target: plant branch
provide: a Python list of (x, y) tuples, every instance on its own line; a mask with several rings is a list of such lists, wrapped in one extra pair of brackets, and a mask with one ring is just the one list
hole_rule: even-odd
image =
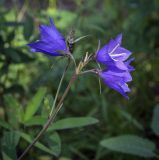
[(21, 160), (28, 152), (40, 138), (46, 131), (51, 123), (52, 122), (54, 121), (57, 114), (62, 107), (63, 102), (65, 98), (68, 93), (69, 89), (70, 91), (71, 86), (76, 79), (77, 79), (78, 75), (75, 73), (74, 73), (71, 78), (71, 80), (70, 80), (68, 85), (67, 88), (66, 88), (64, 93), (57, 106), (52, 114), (49, 118), (48, 120), (43, 127), (36, 137), (30, 145), (29, 145), (18, 159), (19, 160)]

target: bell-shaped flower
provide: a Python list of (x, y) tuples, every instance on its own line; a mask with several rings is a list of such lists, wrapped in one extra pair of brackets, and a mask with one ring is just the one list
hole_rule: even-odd
[(125, 93), (130, 92), (130, 90), (127, 84), (127, 82), (133, 81), (132, 80), (132, 78), (129, 72), (127, 71), (122, 71), (118, 69), (117, 69), (109, 68), (102, 71), (97, 71), (99, 75), (103, 81), (108, 87), (113, 89), (115, 90), (125, 97), (128, 98), (127, 94)]
[(32, 52), (39, 52), (52, 56), (62, 56), (68, 54), (67, 49), (67, 45), (64, 37), (59, 32), (56, 28), (51, 18), (50, 19), (50, 26), (42, 25), (39, 26), (40, 34), (40, 40), (38, 40), (35, 42), (28, 44), (28, 45), (31, 49)]
[(131, 54), (132, 53), (128, 50), (122, 47), (121, 48), (122, 34), (118, 34), (120, 35), (117, 35), (115, 39), (111, 39), (108, 44), (107, 44), (99, 50), (97, 51), (96, 55), (96, 59), (98, 62), (103, 64), (107, 66), (115, 66), (120, 69), (122, 70), (126, 70), (128, 69), (125, 63), (124, 62)]

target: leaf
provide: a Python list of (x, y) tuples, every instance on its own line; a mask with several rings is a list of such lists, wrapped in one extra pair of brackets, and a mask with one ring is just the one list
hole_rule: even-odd
[(46, 88), (40, 88), (35, 95), (31, 100), (26, 107), (26, 110), (24, 116), (24, 123), (31, 119), (34, 114), (36, 113), (39, 108), (42, 101), (46, 92)]
[(16, 49), (10, 48), (6, 48), (4, 51), (5, 55), (7, 59), (11, 60), (12, 63), (20, 63), (21, 61), (20, 56), (17, 52)]
[(2, 140), (2, 155), (4, 160), (12, 160), (16, 159), (15, 160), (17, 159), (16, 154), (16, 147), (19, 141), (20, 137), (17, 133), (16, 135), (16, 132), (12, 131), (10, 132), (6, 132), (5, 131), (4, 136)]
[(87, 126), (90, 125), (97, 123), (98, 123), (98, 120), (92, 117), (74, 117), (76, 118), (71, 117), (73, 118), (68, 118), (57, 121), (51, 125), (48, 129), (48, 131), (59, 130), (66, 129), (70, 129), (74, 128)]
[(48, 116), (48, 113), (52, 110), (54, 110), (53, 105), (54, 99), (52, 95), (48, 94), (47, 94), (44, 99), (44, 108), (43, 106), (42, 111), (44, 116)]
[[(53, 154), (53, 151), (41, 143), (39, 142), (38, 141), (35, 145), (35, 147), (39, 148), (41, 150), (50, 154)], [(32, 143), (33, 139), (30, 135), (27, 134), (22, 132), (17, 132), (17, 134), (18, 134), (25, 140), (30, 143)]]
[(118, 151), (118, 152), (130, 154), (147, 158), (150, 158), (155, 156), (155, 153), (153, 151), (155, 150), (155, 146), (153, 142), (152, 142), (147, 139), (142, 138), (134, 135), (123, 135), (121, 136), (120, 136), (103, 140), (100, 143), (102, 146), (114, 151)]
[(31, 126), (40, 125), (44, 125), (46, 123), (47, 119), (46, 117), (39, 116), (35, 116), (33, 117), (27, 121), (25, 123), (26, 126)]
[(23, 109), (21, 105), (19, 103), (12, 95), (8, 94), (9, 95), (5, 95), (4, 98), (4, 102), (7, 108), (7, 113), (9, 121), (9, 122), (13, 127), (17, 128), (19, 124), (18, 123), (18, 122), (22, 122), (23, 113)]
[(47, 140), (49, 147), (52, 151), (52, 152), (55, 156), (59, 156), (59, 155), (61, 152), (61, 140), (59, 136), (55, 131), (52, 135), (48, 136), (47, 135)]
[(158, 105), (154, 108), (153, 117), (152, 118), (151, 127), (154, 133), (159, 136), (159, 105)]

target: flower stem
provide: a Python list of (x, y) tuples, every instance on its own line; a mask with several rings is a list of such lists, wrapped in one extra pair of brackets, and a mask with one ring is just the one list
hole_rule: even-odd
[(49, 117), (52, 115), (56, 104), (59, 93), (62, 83), (68, 68), (70, 64), (70, 59), (69, 57), (68, 62), (67, 66), (66, 66), (64, 71), (60, 80), (60, 83), (59, 83), (57, 91), (55, 97), (51, 110), (50, 115), (49, 113)]
[(94, 69), (90, 69), (92, 70), (87, 70), (80, 73), (81, 74), (94, 73), (96, 73), (96, 70)]
[(28, 146), (18, 159), (19, 160), (21, 160), (28, 152), (40, 138), (46, 131), (51, 123), (52, 122), (54, 121), (57, 114), (62, 107), (63, 103), (63, 102), (65, 98), (68, 93), (69, 89), (70, 91), (71, 86), (76, 79), (77, 79), (78, 75), (75, 73), (74, 73), (71, 78), (67, 87), (65, 90), (65, 91), (57, 106), (50, 116), (48, 120), (45, 124), (41, 130), (30, 145)]

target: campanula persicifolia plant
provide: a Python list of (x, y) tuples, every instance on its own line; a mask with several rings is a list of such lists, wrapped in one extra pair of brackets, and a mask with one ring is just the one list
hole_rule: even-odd
[[(45, 132), (49, 126), (54, 120), (57, 114), (63, 105), (66, 96), (72, 84), (79, 76), (84, 74), (91, 73), (95, 74), (101, 78), (105, 85), (106, 85), (110, 88), (114, 89), (126, 98), (128, 98), (127, 92), (131, 91), (126, 83), (132, 81), (131, 73), (134, 69), (130, 64), (134, 59), (132, 58), (128, 59), (131, 54), (130, 51), (121, 46), (122, 38), (122, 34), (117, 35), (114, 39), (112, 39), (102, 48), (97, 50), (96, 53), (89, 55), (87, 51), (85, 57), (77, 64), (75, 59), (73, 55), (73, 45), (78, 41), (87, 36), (81, 37), (75, 40), (71, 33), (66, 40), (61, 33), (57, 30), (51, 18), (50, 21), (50, 26), (40, 25), (39, 29), (40, 31), (40, 39), (35, 42), (28, 44), (32, 52), (38, 52), (52, 56), (62, 56), (68, 58), (68, 62), (61, 78), (57, 91), (52, 109), (55, 105), (55, 109), (50, 111), (49, 118), (45, 125), (44, 125), (42, 129), (37, 136), (18, 159), (19, 160), (23, 158), (23, 157), (32, 147), (39, 139)], [(69, 67), (72, 59), (75, 67), (74, 72), (61, 98), (57, 104), (56, 104), (59, 91), (62, 84), (63, 79)], [(83, 69), (92, 61), (95, 63), (99, 63), (98, 66), (102, 63), (102, 67), (94, 68), (87, 70)]]

